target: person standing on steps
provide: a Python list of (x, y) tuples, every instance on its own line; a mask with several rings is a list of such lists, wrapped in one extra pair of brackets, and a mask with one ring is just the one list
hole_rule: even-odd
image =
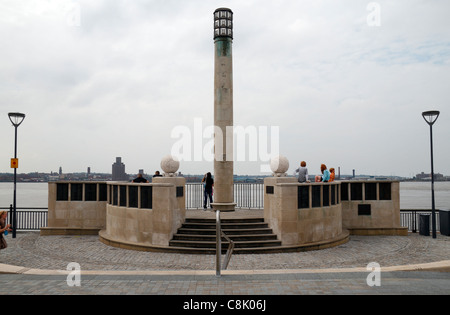
[[(210, 172), (208, 172), (202, 180), (202, 183), (204, 183), (204, 202), (203, 207), (205, 211), (207, 208), (207, 200), (209, 197), (210, 205), (213, 203), (213, 197), (212, 199), (213, 191), (214, 181)], [(209, 207), (213, 208), (212, 206)]]

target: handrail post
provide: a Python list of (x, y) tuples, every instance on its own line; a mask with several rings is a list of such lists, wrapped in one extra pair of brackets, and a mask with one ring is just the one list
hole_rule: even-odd
[(216, 277), (221, 277), (221, 228), (220, 215), (220, 211), (216, 209)]
[(221, 234), (229, 243), (228, 249), (222, 265), (222, 269), (225, 270), (227, 269), (232, 255), (234, 250), (234, 243), (223, 231)]
[(9, 224), (13, 225), (12, 224), (13, 220), (13, 206), (11, 203), (10, 208), (9, 214), (10, 216)]

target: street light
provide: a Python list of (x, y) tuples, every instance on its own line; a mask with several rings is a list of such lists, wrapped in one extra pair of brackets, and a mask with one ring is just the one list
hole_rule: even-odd
[(426, 111), (428, 112), (423, 112), (422, 115), (424, 119), (430, 127), (430, 132), (431, 154), (431, 168), (432, 190), (432, 236), (435, 240), (436, 236), (436, 226), (435, 205), (434, 183), (434, 172), (433, 151), (433, 138), (432, 127), (438, 118), (441, 112), (437, 111)]
[(12, 218), (11, 222), (13, 231), (12, 238), (16, 238), (17, 223), (16, 200), (16, 189), (17, 169), (18, 165), (17, 160), (17, 129), (23, 121), (25, 118), (25, 114), (19, 113), (9, 113), (8, 115), (11, 122), (15, 128), (15, 144), (14, 159), (15, 163), (14, 168), (14, 188), (13, 207)]

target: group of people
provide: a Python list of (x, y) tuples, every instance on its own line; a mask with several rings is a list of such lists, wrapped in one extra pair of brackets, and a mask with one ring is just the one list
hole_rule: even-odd
[[(131, 182), (136, 183), (149, 183), (149, 182), (146, 178), (145, 179), (141, 173), (139, 174), (138, 174), (137, 178), (136, 178)], [(159, 171), (156, 171), (154, 175), (153, 174), (153, 178), (158, 177), (162, 177), (162, 176)]]
[[(210, 202), (210, 207), (213, 208), (211, 205), (213, 202), (213, 191), (214, 181), (210, 172), (209, 172), (203, 177), (202, 181), (204, 188), (204, 209), (205, 211), (207, 209), (207, 205), (208, 197)], [(149, 181), (148, 180), (144, 178), (142, 174), (138, 174), (137, 178), (136, 178), (131, 182), (136, 183), (149, 183)], [(152, 177), (162, 177), (162, 176), (159, 171), (156, 171), (154, 176)]]
[[(205, 211), (207, 208), (207, 202), (209, 198), (210, 203), (210, 207), (213, 208), (211, 205), (213, 202), (213, 195), (214, 179), (212, 178), (212, 174), (209, 172), (203, 176), (202, 182), (204, 188), (203, 207)], [(333, 182), (335, 179), (335, 169), (331, 167), (328, 171), (326, 164), (321, 164), (321, 175), (315, 176), (314, 181), (317, 182)], [(307, 166), (305, 161), (302, 161), (299, 168), (295, 171), (296, 175), (298, 172), (298, 183), (310, 183), (309, 176)], [(133, 183), (147, 183), (150, 182), (141, 175), (140, 173), (137, 178), (133, 180)], [(161, 177), (159, 171), (156, 171), (154, 177)]]
[[(213, 191), (214, 181), (210, 172), (209, 172), (203, 177), (202, 181), (204, 188), (204, 199), (203, 206), (205, 211), (207, 208), (207, 202), (209, 197), (210, 203), (213, 203)], [(328, 171), (326, 164), (321, 164), (321, 175), (317, 175), (314, 179), (315, 182), (333, 182), (335, 179), (335, 169), (331, 167)], [(294, 172), (298, 173), (298, 183), (310, 183), (309, 177), (308, 170), (306, 166), (306, 162), (302, 161), (299, 168)]]
[[(317, 182), (333, 182), (335, 179), (335, 169), (331, 167), (329, 171), (326, 165), (325, 164), (321, 164), (321, 173), (323, 174), (315, 176), (314, 181)], [(302, 161), (299, 168), (295, 171), (296, 175), (298, 172), (298, 182), (301, 183), (307, 183), (312, 182), (309, 180), (309, 176), (307, 166), (305, 161)]]

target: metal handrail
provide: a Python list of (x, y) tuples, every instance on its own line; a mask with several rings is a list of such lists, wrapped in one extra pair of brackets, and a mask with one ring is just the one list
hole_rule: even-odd
[[(231, 259), (234, 249), (234, 242), (222, 231), (221, 226), (220, 211), (216, 211), (216, 276), (219, 277), (221, 276), (221, 269), (226, 270)], [(222, 244), (222, 237), (224, 237), (229, 243), (228, 249), (224, 259), (221, 266)]]
[(228, 266), (231, 259), (231, 257), (233, 253), (235, 244), (234, 243), (222, 230), (222, 237), (224, 237), (229, 243), (228, 249), (223, 261), (222, 268), (224, 270), (226, 270)]
[[(417, 233), (418, 229), (419, 222), (419, 218), (421, 214), (431, 215), (433, 210), (429, 209), (401, 209), (400, 214), (401, 226), (407, 226), (409, 231), (413, 233)], [(440, 217), (440, 212), (438, 211), (437, 210), (435, 214), (437, 222), (441, 221), (440, 220), (439, 215)], [(437, 231), (440, 231), (440, 226), (441, 225), (437, 224)], [(431, 221), (430, 220), (430, 225), (431, 225)], [(431, 230), (431, 226), (430, 227)]]
[(216, 211), (216, 277), (220, 277), (221, 275), (221, 264), (220, 266), (221, 258), (221, 228), (220, 215), (220, 211)]

